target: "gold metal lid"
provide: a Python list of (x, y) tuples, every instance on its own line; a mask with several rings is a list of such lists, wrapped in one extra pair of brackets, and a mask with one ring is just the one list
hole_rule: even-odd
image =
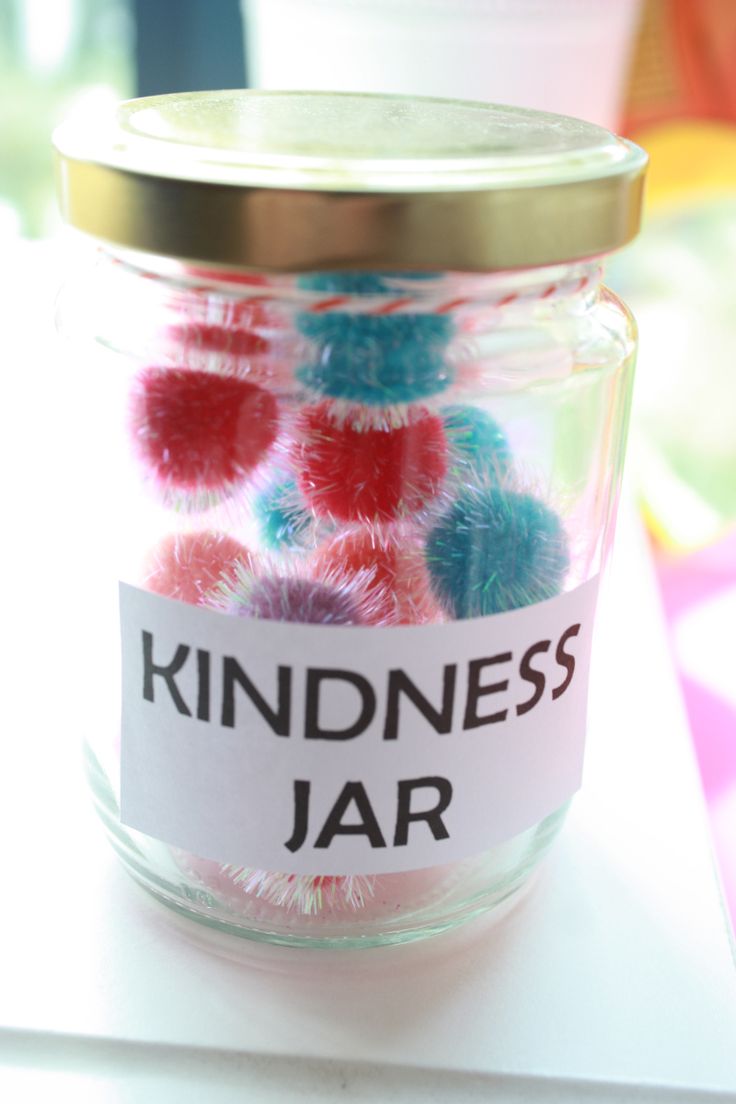
[(638, 233), (646, 155), (641, 149), (597, 126), (564, 116), (474, 102), (400, 96), (321, 92), (227, 91), (177, 94), (127, 101), (95, 126), (67, 121), (55, 133), (62, 213), (70, 224), (115, 246), (198, 262), (278, 272), (343, 269), (484, 271), (538, 266), (604, 254), (625, 244)]

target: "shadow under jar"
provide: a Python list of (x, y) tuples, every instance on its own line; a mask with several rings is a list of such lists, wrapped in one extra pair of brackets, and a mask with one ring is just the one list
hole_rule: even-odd
[(115, 654), (118, 617), (108, 617), (109, 649), (101, 636), (98, 665), (122, 674), (85, 745), (92, 791), (114, 847), (136, 879), (173, 909), (220, 931), (256, 940), (313, 947), (369, 947), (435, 935), (515, 895), (549, 846), (581, 781), (588, 668), (597, 583), (611, 541), (624, 454), (636, 340), (633, 318), (601, 282), (600, 257), (630, 240), (638, 226), (645, 155), (629, 143), (579, 120), (486, 104), (371, 95), (229, 92), (167, 96), (125, 103), (94, 133), (66, 123), (56, 134), (61, 200), (66, 220), (99, 242), (94, 260), (62, 294), (61, 325), (77, 337), (95, 337), (98, 351), (78, 362), (105, 488), (97, 521), (115, 537), (99, 547), (100, 578), (116, 579), (122, 659)]

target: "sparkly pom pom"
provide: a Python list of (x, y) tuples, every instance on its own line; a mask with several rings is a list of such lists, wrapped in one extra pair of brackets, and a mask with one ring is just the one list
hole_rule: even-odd
[(252, 561), (251, 553), (238, 541), (223, 533), (212, 531), (168, 535), (151, 553), (145, 566), (143, 584), (145, 588), (163, 596), (194, 604), (202, 604), (208, 593), (223, 581), (233, 581), (237, 565), (249, 571)]
[(437, 279), (437, 274), (433, 272), (405, 272), (385, 273), (366, 271), (346, 271), (342, 272), (315, 272), (298, 276), (297, 283), (300, 288), (312, 291), (339, 294), (385, 295), (395, 293), (397, 281), (432, 281)]
[(371, 618), (375, 624), (420, 624), (441, 619), (441, 613), (431, 593), (428, 574), (420, 545), (401, 534), (380, 533), (371, 528), (366, 527), (338, 534), (316, 551), (315, 562), (318, 568), (351, 576), (358, 574), (364, 575), (369, 593), (376, 599)]
[(253, 295), (253, 291), (264, 287), (268, 282), (266, 277), (252, 273), (185, 267), (188, 287), (178, 305), (181, 320), (166, 327), (169, 343), (193, 352), (198, 348), (202, 351), (231, 355), (236, 357), (257, 355), (268, 351), (269, 343), (263, 332), (279, 327), (279, 315), (274, 311), (267, 295), (262, 298)]
[[(453, 382), (454, 370), (444, 357), (444, 350), (453, 333), (453, 322), (448, 316), (426, 312), (381, 313), (380, 308), (371, 313), (355, 312), (349, 303), (336, 302), (328, 308), (299, 313), (296, 318), (296, 328), (314, 343), (313, 359), (296, 371), (297, 378), (314, 391), (333, 398), (381, 406), (414, 402), (444, 390)], [(374, 273), (326, 273), (300, 278), (299, 285), (310, 290), (347, 295), (392, 296), (394, 300), (401, 300), (396, 288), (397, 278)], [(403, 281), (421, 278), (421, 274), (403, 274), (398, 278)]]
[[(446, 390), (455, 376), (445, 357), (443, 338), (435, 347), (433, 331), (419, 324), (419, 319), (444, 322), (448, 319), (424, 315), (379, 318), (333, 314), (342, 319), (340, 327), (321, 332), (312, 363), (301, 365), (296, 374), (299, 382), (321, 395), (376, 406), (386, 406), (395, 403), (411, 403)], [(327, 316), (312, 316), (324, 322)]]
[[(174, 848), (171, 853), (178, 866), (226, 904), (227, 908), (247, 915), (252, 907), (249, 898), (259, 900), (274, 908), (311, 917), (321, 916), (328, 920), (334, 912), (359, 910), (371, 904), (375, 897), (378, 884), (382, 884), (384, 895), (397, 875), (380, 878), (361, 875), (299, 875), (262, 870), (231, 864), (224, 865)], [(212, 898), (212, 907), (220, 903)]]
[(240, 602), (236, 602), (229, 612), (248, 617), (311, 624), (353, 625), (362, 623), (358, 603), (344, 590), (333, 588), (318, 581), (278, 575), (255, 578)]
[(356, 911), (362, 908), (374, 893), (374, 878), (361, 875), (333, 876), (323, 875), (295, 875), (244, 868), (225, 868), (233, 881), (245, 891), (276, 906), (308, 916), (345, 910)]
[(369, 588), (370, 578), (367, 572), (350, 573), (323, 568), (306, 577), (301, 567), (291, 570), (281, 567), (274, 570), (262, 560), (255, 570), (249, 565), (237, 565), (233, 580), (224, 580), (210, 596), (208, 604), (229, 615), (309, 624), (362, 625), (375, 621), (375, 610), (384, 599), (380, 588)]
[(259, 523), (262, 540), (267, 547), (276, 550), (293, 550), (301, 548), (307, 543), (313, 528), (313, 522), (309, 513), (305, 510), (294, 479), (287, 478), (273, 483), (258, 495), (254, 504), (254, 513)]
[(197, 370), (146, 368), (136, 377), (131, 404), (131, 429), (138, 452), (165, 497), (189, 494), (206, 499), (227, 496), (261, 462), (275, 438), (277, 429), (277, 404), (270, 393), (246, 380)]
[(499, 479), (509, 471), (512, 458), (507, 437), (499, 425), (481, 409), (470, 405), (455, 405), (442, 408), (441, 414), (452, 459), (456, 465), (473, 468), (477, 472), (482, 472)]
[(512, 493), (495, 486), (476, 488), (467, 486), (429, 533), (426, 545), (426, 558), (435, 595), (451, 616), (459, 619), (487, 615), (525, 606), (553, 597), (560, 591), (569, 563), (564, 529), (557, 515), (540, 501), (528, 494)]
[(328, 402), (302, 409), (297, 422), (297, 440), (294, 451), (294, 467), (299, 472), (298, 485), (309, 505), (318, 516), (345, 521), (390, 521), (421, 509), (439, 493), (447, 470), (447, 447), (441, 419), (423, 410), (411, 410), (405, 424), (395, 427), (385, 425), (377, 427), (362, 422), (360, 412), (353, 410), (341, 418)]
[(181, 347), (189, 363), (194, 359), (212, 354), (221, 358), (249, 358), (261, 355), (268, 351), (269, 343), (265, 338), (251, 329), (210, 324), (188, 322), (174, 324), (168, 328), (167, 335), (169, 342), (176, 347)]

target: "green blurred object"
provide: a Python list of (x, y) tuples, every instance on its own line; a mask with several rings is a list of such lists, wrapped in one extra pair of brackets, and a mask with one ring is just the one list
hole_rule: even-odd
[(736, 524), (736, 194), (715, 199), (711, 196), (692, 200), (688, 207), (652, 216), (639, 240), (611, 263), (608, 280), (632, 305), (640, 326), (640, 358), (634, 406), (633, 458), (646, 516), (655, 535), (668, 547), (684, 551), (711, 544)]
[(0, 231), (0, 240), (20, 235), (38, 238), (58, 224), (54, 194), (50, 133), (62, 118), (77, 110), (93, 110), (98, 105), (133, 94), (133, 37), (128, 0), (0, 0)]

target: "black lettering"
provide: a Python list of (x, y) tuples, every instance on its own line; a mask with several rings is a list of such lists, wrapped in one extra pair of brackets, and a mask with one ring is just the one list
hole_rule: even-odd
[(294, 780), (294, 825), (291, 837), (284, 845), (292, 852), (299, 850), (305, 841), (308, 829), (308, 813), (311, 782), (303, 780)]
[[(453, 793), (452, 785), (448, 779), (436, 776), (431, 776), (409, 780), (398, 781), (398, 798), (396, 828), (394, 838), (394, 847), (407, 845), (409, 824), (413, 822), (425, 821), (428, 825), (435, 840), (450, 838), (441, 816), (449, 806)], [(432, 787), (437, 791), (438, 799), (435, 806), (425, 811), (411, 811), (412, 794), (416, 789)]]
[(453, 714), (457, 667), (453, 664), (443, 667), (442, 700), (441, 709), (437, 709), (428, 701), (402, 669), (392, 669), (389, 673), (387, 709), (383, 737), (385, 739), (396, 739), (398, 734), (400, 707), (400, 694), (404, 693), (438, 734), (447, 734), (451, 731)]
[(204, 721), (210, 721), (210, 653), (205, 650), (197, 649), (198, 683), (197, 718)]
[(465, 731), (488, 724), (504, 721), (507, 715), (507, 709), (489, 715), (479, 716), (477, 711), (480, 698), (487, 695), (508, 690), (508, 679), (485, 686), (480, 686), (480, 675), (484, 668), (488, 666), (510, 662), (512, 658), (512, 653), (508, 652), (491, 657), (470, 661), (468, 675), (468, 689), (463, 727)]
[[(375, 714), (376, 706), (376, 695), (371, 685), (366, 678), (351, 671), (336, 669), (309, 668), (307, 672), (306, 702), (305, 709), (305, 738), (314, 739), (347, 740), (361, 734), (370, 724)], [(326, 679), (341, 680), (355, 687), (361, 696), (361, 712), (353, 724), (343, 729), (322, 729), (319, 724), (319, 705), (321, 685)]]
[(153, 635), (143, 629), (142, 635), (143, 641), (143, 699), (154, 703), (154, 676), (159, 676), (163, 678), (178, 712), (186, 716), (191, 716), (191, 712), (187, 706), (174, 680), (174, 676), (180, 671), (187, 659), (191, 649), (183, 644), (179, 644), (173, 659), (168, 665), (159, 665), (153, 663)]
[(223, 658), (223, 692), (221, 722), (224, 727), (235, 727), (235, 711), (234, 690), (236, 683), (242, 688), (276, 735), (290, 736), (291, 691), (291, 667), (278, 666), (278, 685), (277, 696), (278, 704), (276, 710), (272, 709), (240, 666), (235, 658), (227, 656)]
[(531, 661), (536, 655), (548, 652), (551, 640), (544, 640), (536, 643), (529, 647), (522, 657), (519, 670), (520, 676), (523, 680), (532, 683), (535, 689), (531, 697), (516, 707), (516, 712), (519, 716), (528, 712), (539, 702), (543, 695), (546, 683), (545, 674), (537, 670), (531, 666)]
[[(384, 848), (386, 844), (365, 789), (361, 782), (348, 782), (344, 786), (327, 819), (314, 845), (317, 848), (323, 849), (328, 847), (336, 835), (363, 835), (367, 836), (373, 848)], [(353, 801), (361, 818), (360, 824), (342, 824), (342, 818)]]
[(576, 662), (574, 656), (565, 650), (564, 645), (573, 637), (577, 636), (581, 627), (581, 624), (574, 624), (567, 629), (561, 637), (558, 643), (555, 655), (556, 660), (559, 665), (565, 668), (567, 673), (565, 678), (561, 684), (553, 690), (552, 695), (554, 701), (566, 691), (570, 684), (573, 677)]

